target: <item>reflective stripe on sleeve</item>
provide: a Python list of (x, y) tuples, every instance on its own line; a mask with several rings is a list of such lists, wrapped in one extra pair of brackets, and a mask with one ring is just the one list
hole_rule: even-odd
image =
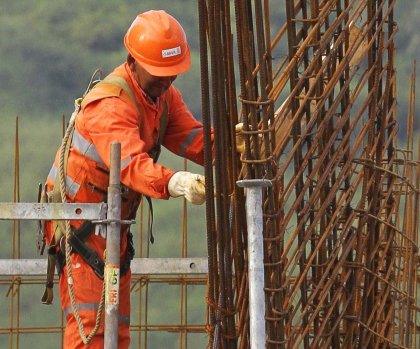
[(183, 144), (181, 144), (180, 149), (180, 156), (184, 156), (185, 155), (185, 151), (188, 146), (190, 146), (190, 145), (199, 132), (203, 130), (202, 129), (201, 127), (192, 130), (185, 140)]
[[(105, 163), (103, 162), (98, 153), (95, 146), (91, 143), (86, 140), (82, 135), (75, 130), (73, 136), (72, 142), (72, 146), (85, 156), (90, 159), (96, 162), (105, 167), (106, 167)], [(122, 169), (128, 165), (131, 160), (131, 157), (129, 157), (121, 161), (121, 169)]]
[(130, 156), (125, 159), (121, 161), (121, 170), (125, 168), (130, 162), (132, 158)]
[(102, 160), (99, 155), (96, 148), (93, 144), (89, 142), (79, 133), (75, 129), (73, 136), (72, 142), (72, 146), (85, 156), (90, 159), (96, 162), (105, 167), (106, 167), (105, 163)]
[[(70, 196), (74, 197), (80, 189), (80, 185), (71, 178), (68, 176), (66, 176), (66, 191)], [(58, 170), (54, 163), (48, 175), (48, 178), (54, 183), (58, 174)]]

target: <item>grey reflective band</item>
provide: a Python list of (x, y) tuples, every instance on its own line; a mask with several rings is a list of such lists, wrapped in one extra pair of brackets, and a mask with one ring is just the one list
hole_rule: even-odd
[[(68, 176), (66, 176), (66, 191), (70, 196), (74, 197), (80, 189), (80, 185), (71, 178)], [(48, 175), (51, 181), (55, 181), (58, 174), (57, 168), (54, 163)]]
[[(80, 303), (76, 305), (78, 310), (90, 310), (97, 311), (99, 307), (99, 303)], [(129, 325), (130, 323), (130, 316), (128, 315), (121, 315), (120, 313), (119, 317), (119, 321), (120, 323)], [(64, 308), (63, 312), (65, 319), (69, 314), (73, 313), (73, 311), (72, 306), (67, 306), (69, 307)]]
[(130, 162), (132, 158), (130, 156), (125, 159), (121, 161), (121, 170), (125, 168)]
[[(75, 130), (73, 136), (72, 142), (72, 146), (85, 156), (90, 159), (96, 162), (105, 167), (106, 167), (105, 163), (102, 160), (94, 145), (86, 140), (82, 135)], [(131, 161), (131, 157), (129, 157), (121, 161), (121, 167), (122, 169), (127, 166), (130, 161)]]
[(189, 146), (200, 131), (202, 131), (202, 130), (201, 126), (200, 128), (196, 128), (192, 130), (185, 140), (183, 144), (181, 144), (180, 149), (180, 156), (184, 156), (185, 154), (185, 149)]
[(72, 146), (85, 156), (92, 160), (93, 160), (106, 167), (105, 163), (103, 162), (98, 153), (95, 146), (91, 143), (89, 142), (76, 131), (78, 130), (74, 130), (74, 132), (72, 142)]
[[(80, 304), (76, 304), (78, 310), (97, 310), (99, 306), (99, 304), (97, 303), (78, 303)], [(69, 306), (63, 309), (64, 317), (73, 312), (72, 306)]]

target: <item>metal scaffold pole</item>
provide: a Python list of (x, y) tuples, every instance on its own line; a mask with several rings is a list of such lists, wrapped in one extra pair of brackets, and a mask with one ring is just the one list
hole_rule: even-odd
[(265, 348), (266, 333), (265, 324), (265, 306), (264, 283), (264, 262), (263, 239), (263, 232), (262, 187), (271, 186), (271, 181), (262, 179), (238, 180), (237, 183), (238, 186), (246, 188), (246, 213), (248, 246), (248, 264), (249, 286), (250, 341), (250, 349), (256, 349)]
[(120, 165), (121, 161), (121, 147), (120, 143), (111, 143), (111, 157), (108, 196), (107, 232), (106, 245), (106, 258), (104, 275), (105, 289), (105, 322), (104, 345), (105, 349), (118, 349), (118, 325), (119, 303), (120, 260), (120, 249), (121, 207)]

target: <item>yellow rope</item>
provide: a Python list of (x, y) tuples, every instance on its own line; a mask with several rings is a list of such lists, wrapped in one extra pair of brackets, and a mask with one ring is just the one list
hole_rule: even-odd
[[(71, 264), (69, 239), (71, 231), (70, 220), (65, 220), (65, 234), (66, 238), (65, 249), (66, 260), (67, 280), (72, 309), (79, 328), (79, 333), (84, 344), (89, 344), (99, 328), (104, 307), (105, 293), (105, 282), (103, 282), (102, 292), (94, 328), (88, 336), (86, 336), (82, 322), (77, 308), (73, 285), (72, 270)], [(76, 100), (75, 105), (75, 109), (71, 117), (65, 134), (63, 138), (60, 150), (59, 165), (59, 171), (60, 189), (61, 199), (64, 204), (66, 201), (66, 191), (64, 167), (65, 157), (65, 150), (70, 139), (75, 123), (75, 118), (80, 109), (80, 104), (81, 100)]]

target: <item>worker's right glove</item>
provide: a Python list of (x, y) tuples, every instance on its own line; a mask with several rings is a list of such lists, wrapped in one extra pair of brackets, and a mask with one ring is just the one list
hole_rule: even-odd
[[(235, 133), (236, 149), (237, 153), (243, 154), (245, 151), (245, 136), (243, 132), (244, 126), (245, 125), (241, 122), (235, 125)], [(259, 133), (258, 136), (261, 140), (262, 138), (262, 133)], [(268, 122), (268, 126), (270, 126), (270, 119)], [(249, 126), (249, 130), (253, 127)]]
[(172, 197), (176, 197), (183, 196), (191, 203), (197, 205), (202, 205), (205, 201), (205, 180), (204, 176), (184, 171), (179, 171), (174, 174), (170, 179), (168, 185), (168, 189), (169, 193)]
[(242, 122), (235, 125), (235, 131), (236, 147), (236, 151), (241, 154), (245, 152), (245, 140), (243, 132), (242, 134), (243, 128), (243, 124)]

